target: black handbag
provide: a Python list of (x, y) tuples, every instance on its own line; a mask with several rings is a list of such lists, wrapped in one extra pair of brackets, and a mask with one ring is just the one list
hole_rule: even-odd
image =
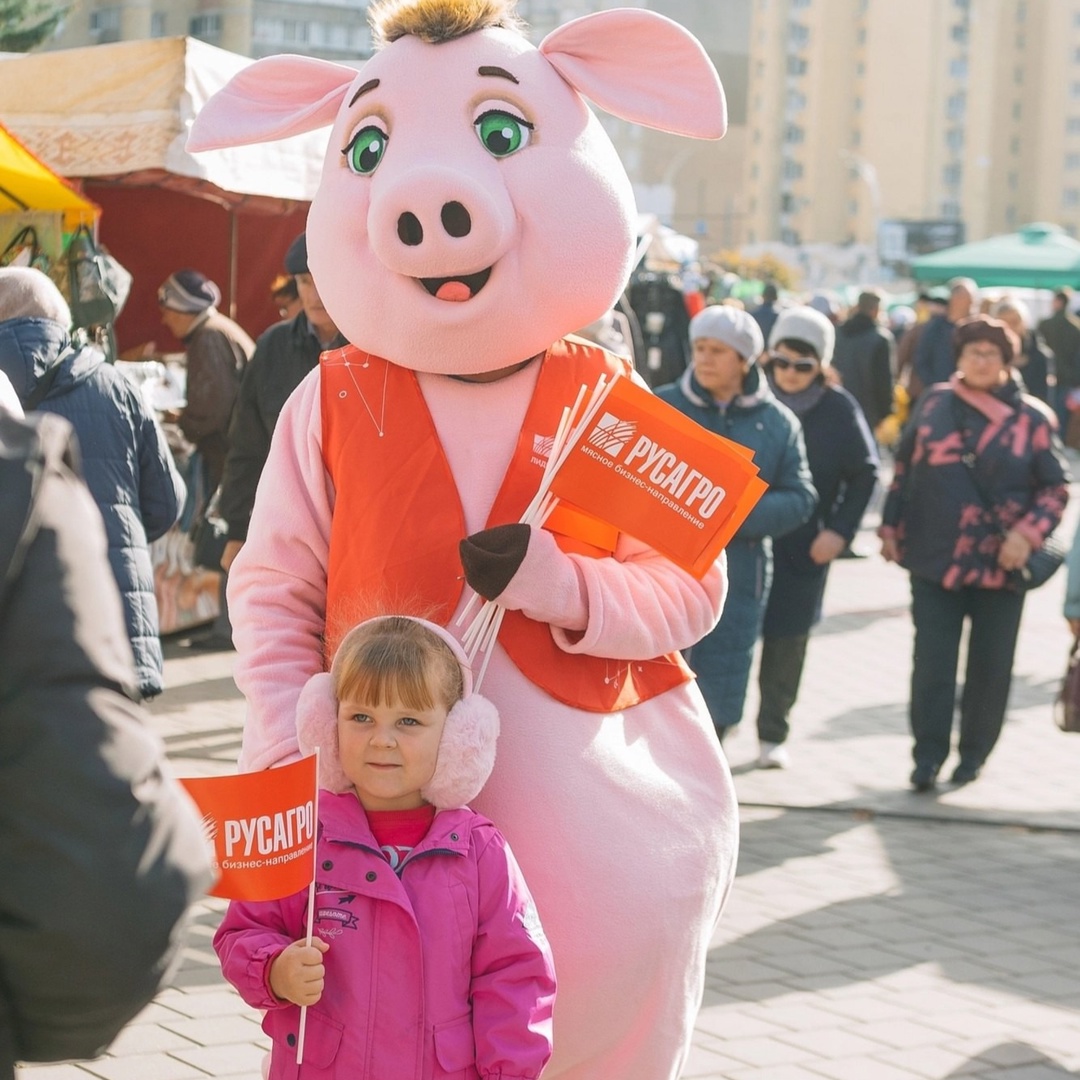
[(70, 308), (73, 326), (82, 328), (109, 325), (116, 319), (119, 307), (117, 295), (106, 256), (98, 249), (90, 229), (84, 224), (77, 228), (69, 243), (66, 255), (69, 275)]
[(1054, 703), (1054, 718), (1057, 725), (1064, 732), (1080, 733), (1080, 637), (1073, 640), (1065, 675)]
[[(1020, 590), (1027, 591), (1040, 587), (1048, 581), (1064, 563), (1070, 548), (1051, 533), (1037, 550), (1033, 550), (1024, 566), (1010, 572), (1010, 577)], [(968, 429), (962, 424), (956, 409), (955, 396), (952, 403), (958, 431), (964, 443), (964, 452), (960, 458), (967, 468), (978, 497), (992, 519), (996, 517), (994, 506), (982, 484), (977, 471), (977, 455), (970, 443)]]

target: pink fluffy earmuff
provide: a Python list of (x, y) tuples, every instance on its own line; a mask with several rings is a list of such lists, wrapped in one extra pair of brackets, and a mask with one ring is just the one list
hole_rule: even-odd
[[(431, 631), (448, 645), (461, 667), (463, 680), (463, 696), (448, 713), (441, 739), (435, 773), (421, 792), (424, 799), (439, 810), (464, 806), (480, 792), (493, 769), (500, 718), (493, 704), (472, 690), (473, 680), (468, 660), (460, 644), (442, 627), (423, 619), (408, 617)], [(337, 731), (338, 704), (334, 691), (333, 666), (330, 672), (316, 674), (310, 678), (301, 692), (297, 706), (297, 724), (299, 747), (304, 755), (320, 750), (318, 783), (321, 788), (338, 793), (350, 790), (353, 786), (342, 769), (339, 757)], [(392, 616), (383, 616), (363, 622), (350, 631), (350, 635), (373, 623)]]

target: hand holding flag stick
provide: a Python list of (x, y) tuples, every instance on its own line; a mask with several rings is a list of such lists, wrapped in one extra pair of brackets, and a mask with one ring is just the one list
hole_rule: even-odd
[[(587, 387), (582, 383), (573, 406), (564, 407), (539, 487), (531, 502), (522, 515), (520, 523), (541, 528), (560, 500), (550, 491), (551, 483), (573, 446), (577, 443), (610, 392), (614, 382), (601, 375), (583, 412), (578, 415)], [(462, 636), (462, 643), (471, 664), (481, 652), (485, 655), (475, 679), (476, 690), (481, 686), (506, 609), (495, 601), (487, 599)], [(473, 609), (480, 595), (474, 593), (454, 624), (461, 626)]]
[[(625, 533), (660, 553), (697, 579), (703, 579), (766, 489), (749, 450), (704, 428), (626, 377), (601, 377), (583, 408), (586, 386), (582, 386), (573, 405), (564, 409), (538, 490), (521, 517), (521, 523), (540, 528), (558, 507), (561, 519), (553, 529), (591, 544), (595, 551), (613, 550), (572, 530), (598, 526), (614, 535)], [(462, 642), (471, 661), (483, 652), (484, 656), (476, 683), (482, 682), (505, 611), (497, 601), (486, 601), (465, 631)], [(474, 594), (455, 623), (461, 626), (472, 612), (478, 598)], [(575, 522), (563, 517), (563, 511), (573, 511)]]

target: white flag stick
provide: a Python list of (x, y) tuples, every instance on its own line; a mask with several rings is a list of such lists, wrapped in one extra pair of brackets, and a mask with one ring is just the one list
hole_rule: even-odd
[[(313, 858), (312, 878), (309, 888), (306, 935), (308, 948), (312, 946), (314, 913), (316, 898), (316, 876), (318, 864), (317, 852), (318, 834), (318, 792), (319, 760), (320, 748), (315, 747), (316, 765), (316, 779), (313, 803)], [(297, 1065), (302, 1065), (305, 1038), (307, 1005), (301, 1007), (297, 1043)]]
[(497, 613), (493, 621), (491, 640), (488, 646), (480, 669), (474, 681), (474, 689), (479, 690), (485, 675), (493, 652), (494, 643), (499, 631), (504, 614), (506, 609), (498, 607)]

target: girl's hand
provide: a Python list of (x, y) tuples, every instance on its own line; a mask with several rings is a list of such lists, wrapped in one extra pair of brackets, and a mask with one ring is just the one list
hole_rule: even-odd
[(1025, 565), (1032, 551), (1032, 545), (1022, 534), (1015, 530), (1011, 530), (1006, 534), (999, 551), (998, 562), (1003, 570), (1010, 571), (1018, 569)]
[(899, 552), (896, 539), (892, 536), (881, 537), (881, 553), (883, 558), (888, 562), (899, 562)]
[(324, 987), (325, 969), (321, 957), (329, 950), (329, 944), (318, 937), (313, 937), (310, 947), (305, 938), (291, 944), (271, 962), (269, 977), (270, 988), (279, 999), (301, 1006), (315, 1005), (319, 1000)]
[(816, 536), (810, 546), (809, 555), (813, 562), (818, 565), (827, 565), (841, 554), (846, 546), (845, 538), (837, 532), (826, 528), (821, 530)]

